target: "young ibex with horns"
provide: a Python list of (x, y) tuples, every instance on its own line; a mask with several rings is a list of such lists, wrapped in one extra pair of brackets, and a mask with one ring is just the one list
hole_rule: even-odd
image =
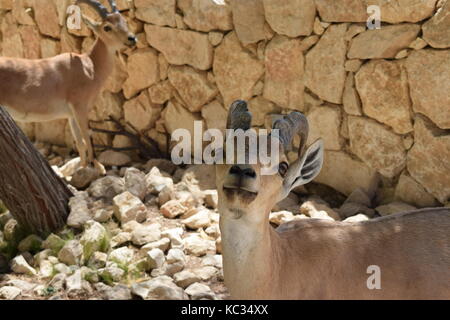
[(136, 45), (136, 36), (129, 31), (127, 23), (118, 10), (114, 0), (109, 0), (112, 11), (110, 12), (96, 0), (77, 0), (77, 4), (86, 4), (93, 8), (102, 19), (102, 23), (97, 23), (83, 16), (83, 20), (93, 31), (97, 37), (96, 41), (91, 50), (86, 54), (66, 53), (51, 58), (34, 60), (0, 57), (0, 105), (5, 106), (7, 110), (15, 120), (23, 122), (36, 122), (60, 119), (68, 119), (81, 159), (81, 165), (84, 167), (92, 163), (98, 164), (95, 160), (89, 132), (88, 113), (114, 67), (114, 56), (116, 52), (127, 46), (132, 47)]
[[(282, 225), (276, 230), (269, 225), (269, 214), (273, 206), (288, 195), (293, 188), (311, 181), (318, 175), (323, 163), (323, 143), (319, 139), (307, 149), (305, 145), (308, 135), (308, 123), (304, 115), (298, 112), (294, 112), (274, 123), (273, 129), (279, 129), (278, 134), (271, 134), (268, 140), (280, 139), (279, 150), (270, 150), (280, 153), (280, 162), (272, 165), (278, 173), (274, 175), (261, 175), (261, 169), (269, 169), (261, 163), (255, 165), (241, 164), (230, 165), (222, 164), (216, 166), (217, 184), (219, 196), (220, 227), (222, 234), (222, 250), (224, 261), (224, 279), (233, 299), (450, 299), (450, 209), (426, 209), (384, 217), (357, 223), (334, 222), (311, 219), (294, 221)], [(231, 106), (228, 118), (228, 129), (249, 129), (251, 125), (251, 116), (244, 101), (238, 101)], [(295, 133), (301, 136), (298, 160), (289, 166), (284, 152), (291, 144)], [(370, 279), (378, 276), (378, 284)]]

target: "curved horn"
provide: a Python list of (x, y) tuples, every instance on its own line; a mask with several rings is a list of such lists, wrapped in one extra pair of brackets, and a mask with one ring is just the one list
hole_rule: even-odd
[(77, 0), (76, 3), (79, 4), (84, 3), (88, 5), (96, 11), (101, 17), (104, 21), (107, 18), (108, 14), (107, 8), (102, 5), (102, 4), (95, 0)]
[(278, 129), (279, 131), (278, 137), (284, 146), (285, 150), (289, 149), (292, 143), (295, 134), (299, 134), (301, 140), (298, 153), (300, 158), (304, 153), (306, 146), (307, 138), (308, 140), (309, 126), (308, 121), (305, 115), (299, 112), (293, 112), (283, 118), (276, 121), (273, 126), (273, 129)]
[(117, 6), (115, 0), (108, 0), (112, 10), (112, 13), (116, 13), (119, 12), (117, 8)]
[(227, 122), (227, 129), (242, 129), (245, 131), (251, 128), (252, 114), (248, 111), (248, 107), (246, 102), (242, 100), (236, 100), (231, 106), (229, 110)]

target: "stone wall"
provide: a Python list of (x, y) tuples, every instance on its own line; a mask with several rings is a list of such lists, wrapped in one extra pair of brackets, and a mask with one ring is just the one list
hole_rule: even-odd
[[(357, 188), (368, 188), (372, 177), (378, 173), (382, 176), (382, 193), (387, 201), (397, 198), (420, 207), (449, 203), (450, 192), (450, 0), (410, 0), (400, 1), (368, 0), (176, 0), (117, 0), (118, 7), (127, 18), (139, 41), (138, 49), (126, 52), (125, 65), (118, 59), (114, 74), (91, 114), (91, 120), (102, 120), (111, 115), (131, 124), (139, 130), (157, 141), (162, 149), (167, 149), (167, 137), (177, 128), (193, 129), (193, 120), (203, 120), (207, 128), (223, 128), (228, 106), (235, 99), (248, 99), (256, 127), (269, 126), (276, 116), (296, 109), (307, 114), (311, 124), (311, 141), (321, 136), (325, 140), (326, 156), (324, 169), (316, 181), (326, 184), (347, 195)], [(63, 26), (66, 0), (0, 0), (1, 56), (43, 58), (70, 51), (85, 52), (93, 43), (93, 36), (88, 29), (70, 30)], [(73, 145), (66, 121), (57, 121), (51, 124), (23, 125), (26, 132), (36, 139), (53, 143)], [(376, 4), (380, 6), (382, 25), (380, 30), (366, 30), (367, 6)], [(94, 134), (95, 142), (125, 147), (130, 142), (123, 138)], [(109, 123), (100, 123), (99, 127), (108, 128)]]

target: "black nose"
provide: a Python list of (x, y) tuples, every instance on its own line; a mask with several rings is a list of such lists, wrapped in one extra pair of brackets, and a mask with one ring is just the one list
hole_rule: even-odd
[(240, 166), (236, 165), (235, 165), (231, 167), (229, 173), (235, 175), (237, 175), (241, 177), (254, 178), (256, 178), (256, 172), (251, 168), (241, 168)]

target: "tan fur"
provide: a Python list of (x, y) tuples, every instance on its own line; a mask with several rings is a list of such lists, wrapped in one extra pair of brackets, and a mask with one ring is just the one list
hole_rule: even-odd
[[(230, 165), (218, 165), (216, 169), (222, 243), (225, 283), (233, 299), (450, 299), (450, 209), (427, 209), (404, 213), (357, 223), (334, 222), (310, 219), (288, 223), (275, 230), (269, 225), (269, 214), (272, 207), (277, 203), (283, 180), (280, 176), (259, 176), (260, 164), (253, 166), (258, 176), (250, 185), (258, 193), (250, 198), (246, 192), (223, 189), (230, 180), (229, 175)], [(368, 275), (367, 268), (372, 265), (380, 266), (381, 272), (381, 289), (369, 290), (367, 286)]]
[[(88, 114), (114, 67), (114, 53), (126, 44), (128, 37), (132, 36), (124, 19), (119, 13), (113, 13), (104, 21), (100, 24), (89, 22), (97, 35), (97, 39), (91, 50), (86, 54), (66, 53), (51, 58), (34, 60), (0, 57), (0, 105), (4, 106), (17, 121), (28, 122), (36, 122), (60, 119), (68, 119), (82, 162), (83, 167), (94, 161), (94, 156), (89, 133)], [(107, 33), (103, 30), (104, 25), (110, 25), (113, 30)]]

